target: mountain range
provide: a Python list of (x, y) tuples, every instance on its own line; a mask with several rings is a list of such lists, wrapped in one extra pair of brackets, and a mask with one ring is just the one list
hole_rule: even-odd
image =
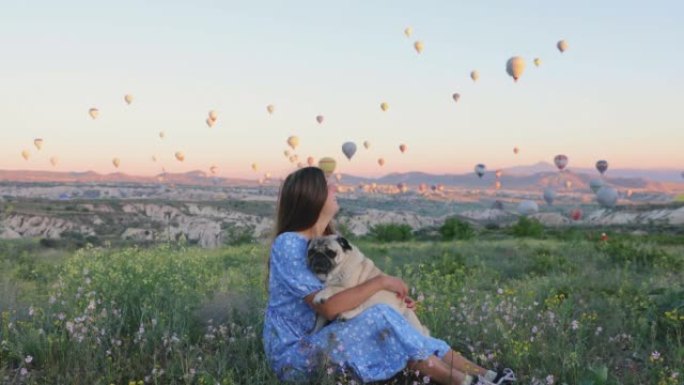
[[(507, 168), (501, 170), (502, 175), (499, 179), (504, 189), (527, 189), (545, 187), (565, 188), (569, 181), (573, 188), (587, 189), (591, 179), (603, 179), (605, 183), (619, 188), (638, 189), (663, 192), (684, 190), (684, 180), (677, 170), (665, 170), (609, 169), (603, 177), (594, 169), (572, 168), (559, 172), (551, 163), (541, 162), (532, 165)], [(0, 170), (0, 181), (5, 182), (32, 183), (73, 183), (154, 184), (163, 183), (218, 186), (255, 185), (257, 181), (244, 179), (215, 177), (203, 171), (197, 170), (184, 173), (169, 173), (152, 176), (139, 176), (120, 173), (100, 174), (92, 171), (80, 172), (66, 172), (11, 170)], [(496, 181), (495, 170), (489, 170), (479, 179), (474, 172), (463, 174), (431, 174), (417, 171), (398, 173), (391, 173), (378, 178), (361, 177), (348, 174), (342, 174), (342, 184), (365, 184), (370, 183), (419, 185), (419, 184), (452, 186), (466, 188), (491, 188)]]

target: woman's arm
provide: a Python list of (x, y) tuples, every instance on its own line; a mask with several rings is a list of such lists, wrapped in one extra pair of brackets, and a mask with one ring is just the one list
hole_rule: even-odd
[(329, 320), (334, 320), (339, 314), (357, 307), (378, 291), (383, 290), (388, 290), (396, 292), (398, 297), (403, 299), (406, 295), (409, 289), (401, 279), (395, 277), (384, 275), (379, 275), (360, 284), (337, 293), (329, 298), (323, 304), (313, 304), (313, 299), (317, 292), (311, 293), (305, 297), (305, 301), (319, 314)]

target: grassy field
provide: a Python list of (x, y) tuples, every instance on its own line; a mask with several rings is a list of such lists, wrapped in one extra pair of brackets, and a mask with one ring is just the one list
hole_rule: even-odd
[[(367, 239), (354, 242), (387, 273), (400, 276), (410, 285), (414, 298), (419, 298), (418, 315), (436, 337), (444, 339), (466, 356), (487, 367), (501, 365), (515, 369), (522, 384), (681, 384), (684, 380), (684, 242), (681, 236), (635, 236), (611, 234), (608, 241), (599, 241), (599, 233), (588, 231), (571, 235), (551, 234), (536, 238), (518, 238), (504, 234), (476, 234), (471, 240), (446, 242), (420, 241), (385, 243)], [(15, 384), (277, 384), (264, 359), (261, 336), (266, 295), (263, 283), (266, 246), (253, 244), (206, 250), (173, 244), (144, 248), (88, 248), (69, 251), (44, 248), (36, 241), (0, 242), (0, 382)], [(331, 379), (323, 379), (322, 383), (336, 383)]]

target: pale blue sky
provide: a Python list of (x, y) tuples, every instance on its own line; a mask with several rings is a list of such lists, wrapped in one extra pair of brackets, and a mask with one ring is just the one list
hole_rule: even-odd
[[(50, 169), (49, 156), (60, 156), (59, 170), (113, 172), (112, 157), (120, 157), (122, 173), (156, 174), (164, 163), (168, 171), (207, 170), (212, 163), (220, 167), (222, 176), (254, 177), (249, 164), (259, 162), (261, 172), (284, 173), (293, 168), (283, 155), (288, 135), (300, 136), (299, 158), (330, 156), (337, 157), (340, 171), (366, 175), (379, 175), (393, 171), (464, 172), (481, 162), (493, 168), (551, 160), (558, 152), (570, 156), (570, 167), (590, 167), (598, 159), (608, 159), (612, 167), (684, 167), (684, 120), (682, 116), (684, 3), (677, 1), (422, 1), (318, 1), (107, 1), (4, 1), (0, 18), (0, 98), (0, 169)], [(505, 61), (516, 54), (527, 60), (525, 72), (517, 85), (505, 73)], [(339, 146), (349, 139), (360, 147), (351, 163), (344, 159)], [(219, 111), (219, 122), (211, 130), (203, 123), (210, 108)], [(559, 38), (568, 40), (569, 50), (560, 55), (555, 46)], [(91, 106), (99, 107), (102, 116), (93, 122), (86, 113)], [(37, 136), (45, 139), (44, 149), (38, 153), (31, 143)], [(177, 149), (187, 154), (183, 164), (171, 160)], [(421, 40), (426, 48), (420, 56), (413, 49), (414, 40)], [(480, 80), (473, 84), (468, 75), (474, 68), (480, 72)], [(29, 162), (24, 161), (19, 153), (26, 147), (33, 153)], [(131, 107), (122, 102), (126, 92), (136, 97)], [(410, 40), (402, 32), (407, 25), (415, 31)], [(454, 91), (463, 95), (456, 105), (450, 98)], [(382, 100), (391, 104), (388, 112), (379, 111)], [(271, 103), (277, 108), (270, 117), (264, 107)], [(322, 126), (314, 121), (319, 113), (327, 118)], [(539, 69), (531, 63), (534, 56), (543, 59)], [(364, 139), (374, 144), (369, 152), (362, 148)], [(164, 129), (168, 138), (161, 142), (156, 133)], [(398, 144), (407, 143), (409, 150), (401, 155)], [(376, 158), (385, 157), (386, 166), (377, 167)], [(516, 145), (522, 149), (517, 157), (511, 151)], [(154, 153), (161, 159), (155, 164), (150, 159)]]

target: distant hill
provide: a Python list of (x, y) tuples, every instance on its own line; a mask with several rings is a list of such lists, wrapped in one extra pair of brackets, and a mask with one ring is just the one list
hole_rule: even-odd
[[(0, 170), (0, 181), (40, 183), (132, 183), (155, 184), (164, 183), (215, 186), (256, 185), (255, 180), (214, 177), (204, 171), (198, 170), (182, 173), (167, 173), (154, 176), (138, 176), (121, 173), (100, 174), (92, 171), (75, 172), (28, 171), (22, 170)], [(566, 183), (570, 182), (573, 189), (589, 190), (589, 180), (601, 178), (596, 170), (570, 168), (560, 173), (551, 163), (540, 162), (529, 166), (519, 166), (503, 169), (500, 181), (504, 189), (526, 190), (549, 186), (559, 189), (566, 189)], [(378, 178), (366, 178), (343, 173), (342, 183), (354, 185), (374, 183), (395, 185), (399, 183), (410, 185), (440, 185), (476, 189), (491, 188), (496, 181), (495, 170), (488, 170), (480, 179), (473, 172), (462, 174), (433, 174), (418, 172), (391, 173)], [(609, 170), (603, 180), (607, 183), (618, 188), (667, 192), (684, 190), (684, 180), (676, 171), (666, 170)], [(269, 184), (278, 183), (272, 180)]]
[(184, 173), (166, 173), (153, 176), (138, 176), (121, 173), (100, 174), (92, 171), (80, 172), (62, 172), (40, 171), (12, 170), (0, 170), (0, 181), (19, 182), (48, 183), (132, 183), (157, 184), (161, 182), (170, 183), (194, 185), (233, 185), (237, 184), (246, 185), (254, 185), (256, 181), (240, 179), (212, 177), (203, 171), (197, 170)]
[[(604, 176), (614, 178), (639, 178), (656, 182), (667, 182), (680, 183), (684, 182), (681, 174), (684, 170), (668, 169), (613, 169), (609, 167)], [(544, 172), (558, 172), (557, 168), (551, 163), (542, 161), (532, 165), (524, 166), (517, 166), (503, 169), (504, 174), (513, 175), (529, 175)], [(574, 168), (571, 163), (566, 170), (579, 174), (586, 174), (592, 177), (600, 176), (598, 172), (595, 168)]]

